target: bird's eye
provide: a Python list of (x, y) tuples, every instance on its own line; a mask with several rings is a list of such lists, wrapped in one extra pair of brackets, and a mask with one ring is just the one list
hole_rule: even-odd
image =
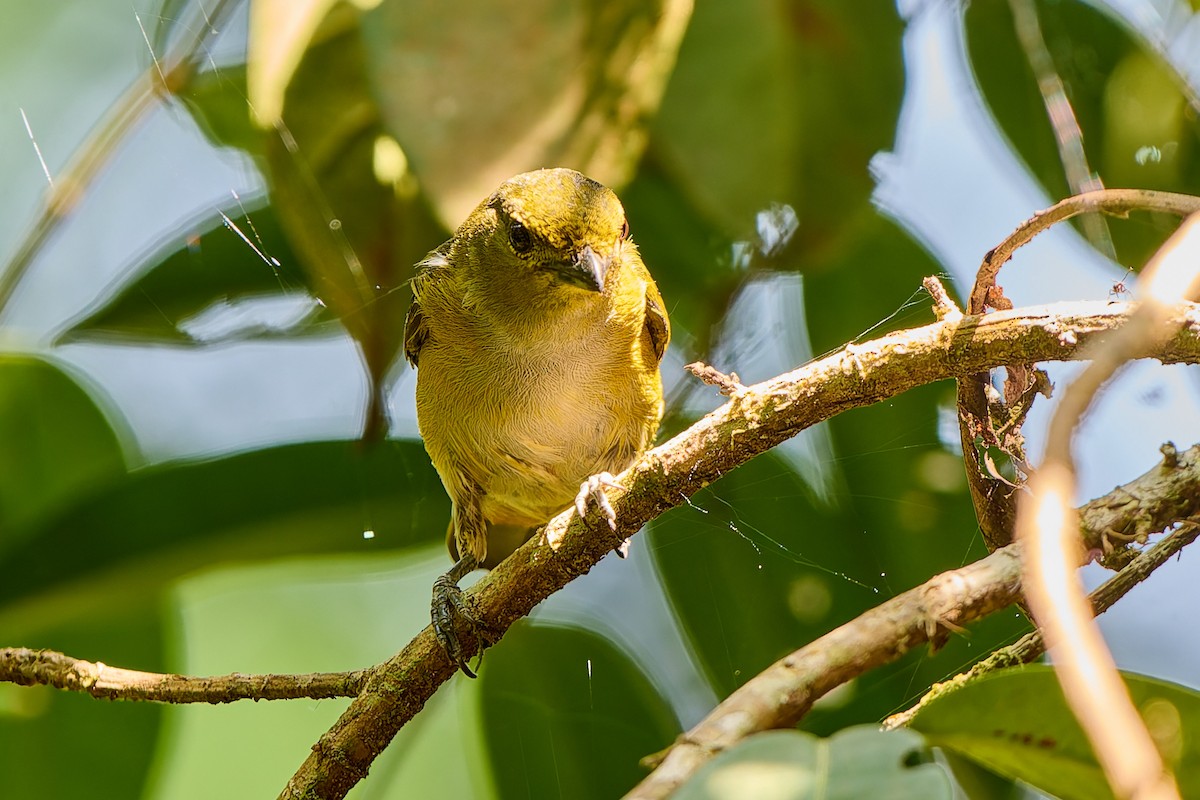
[(619, 239), (623, 240), (627, 240), (630, 235), (630, 227), (627, 219), (624, 219)]
[(531, 235), (525, 226), (518, 222), (511, 222), (509, 231), (510, 241), (515, 251), (519, 254), (527, 253), (531, 249), (533, 244)]

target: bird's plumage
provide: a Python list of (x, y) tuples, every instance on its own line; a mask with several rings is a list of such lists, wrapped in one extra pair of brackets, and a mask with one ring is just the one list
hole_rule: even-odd
[(478, 565), (491, 566), (507, 555), (536, 527), (569, 505), (586, 479), (600, 472), (620, 472), (650, 445), (664, 410), (659, 369), (669, 338), (669, 325), (661, 296), (629, 236), (623, 208), (611, 190), (571, 170), (555, 169), (517, 175), (482, 202), (449, 240), (418, 265), (405, 335), (405, 354), (417, 370), (417, 415), (425, 445), (454, 505), (450, 546), (455, 556), (472, 556)]

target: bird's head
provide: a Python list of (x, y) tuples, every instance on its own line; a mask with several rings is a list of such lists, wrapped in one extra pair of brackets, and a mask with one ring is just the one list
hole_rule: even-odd
[(505, 182), (473, 212), (456, 234), (474, 273), (473, 278), (486, 284), (490, 293), (507, 295), (506, 300), (526, 305), (540, 301), (556, 304), (578, 304), (603, 295), (623, 257), (636, 257), (621, 202), (609, 188), (575, 171), (561, 168), (539, 170), (518, 175)]

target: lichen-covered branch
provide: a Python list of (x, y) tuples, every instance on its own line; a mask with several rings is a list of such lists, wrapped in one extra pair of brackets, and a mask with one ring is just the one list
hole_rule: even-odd
[(1122, 541), (1143, 543), (1148, 535), (1163, 530), (1162, 520), (1182, 520), (1194, 516), (1200, 492), (1200, 444), (1180, 453), (1172, 443), (1166, 442), (1160, 449), (1164, 458), (1159, 465), (1142, 475), (1079, 508), (1080, 527), (1086, 546), (1105, 552), (1102, 563), (1111, 568), (1120, 568), (1134, 558), (1141, 559), (1134, 551), (1113, 546)]
[[(1130, 304), (1068, 303), (976, 316), (945, 315), (939, 322), (844, 348), (786, 374), (736, 391), (731, 400), (668, 442), (647, 453), (617, 479), (629, 489), (609, 491), (618, 517), (617, 531), (582, 521), (570, 509), (549, 522), (544, 530), (490, 573), (468, 594), (494, 640), (548, 596), (583, 573), (648, 522), (738, 466), (810, 426), (849, 409), (866, 406), (927, 383), (976, 373), (999, 365), (1076, 358), (1082, 347), (1105, 340), (1121, 327), (1131, 314)], [(286, 798), (342, 798), (366, 773), (374, 759), (455, 670), (428, 628), (372, 673), (363, 691), (331, 729), (323, 735), (280, 796)], [(1176, 311), (1175, 334), (1151, 355), (1164, 362), (1200, 361), (1200, 308), (1192, 306)], [(473, 637), (463, 630), (462, 640), (469, 643)]]

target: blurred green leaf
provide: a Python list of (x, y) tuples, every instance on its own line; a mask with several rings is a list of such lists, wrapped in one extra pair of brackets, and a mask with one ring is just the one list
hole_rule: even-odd
[(765, 0), (747, 3), (699, 3), (680, 49), (679, 59), (653, 127), (655, 150), (680, 188), (705, 215), (726, 230), (744, 237), (752, 230), (754, 214), (772, 202), (791, 198), (795, 184), (803, 113), (800, 80), (794, 68), (797, 31), (789, 25), (784, 4)]
[[(0, 686), (0, 696), (12, 692), (9, 713), (0, 712), (0, 775), (4, 776), (4, 796), (15, 798), (138, 798), (152, 766), (155, 743), (160, 733), (166, 706), (150, 703), (99, 702), (90, 696), (43, 687)], [(93, 616), (82, 610), (63, 624), (28, 632), (20, 645), (55, 649), (84, 659), (159, 672), (164, 668), (160, 606), (148, 602), (117, 619)], [(6, 635), (13, 629), (0, 625)]]
[(845, 729), (827, 740), (798, 731), (772, 731), (756, 734), (713, 758), (673, 795), (680, 800), (741, 800), (745, 798), (769, 798), (776, 800), (856, 800), (861, 797), (876, 800), (936, 800), (953, 798), (949, 779), (940, 766), (926, 761), (924, 739), (910, 731), (882, 732), (870, 725)]
[[(644, 259), (663, 295), (673, 327), (671, 348), (691, 354), (704, 353), (709, 345), (707, 333), (718, 325), (726, 310), (731, 297), (746, 277), (744, 272), (734, 270), (730, 264), (731, 240), (709, 225), (684, 197), (677, 184), (665, 174), (656, 160), (648, 157), (643, 163), (632, 183), (621, 193), (634, 238)], [(688, 341), (695, 336), (701, 337), (699, 341)]]
[(837, 238), (846, 218), (867, 203), (873, 185), (865, 165), (873, 154), (891, 143), (904, 81), (898, 34), (902, 28), (893, 3), (848, 4), (831, 0), (795, 4), (758, 0), (752, 3), (698, 3), (653, 130), (652, 151), (690, 201), (712, 222), (736, 238), (751, 238), (757, 213), (778, 202), (792, 205), (801, 224), (791, 261), (803, 250), (812, 251)]
[[(281, 558), (267, 562), (210, 569), (179, 582), (169, 620), (171, 670), (197, 675), (225, 674), (232, 671), (255, 673), (299, 673), (360, 668), (385, 660), (429, 622), (429, 587), (448, 559), (440, 541), (405, 550), (336, 557)], [(349, 699), (260, 703), (240, 702), (218, 708), (197, 704), (170, 707), (166, 713), (166, 735), (160, 740), (152, 783), (143, 797), (167, 800), (209, 800), (213, 798), (273, 797), (296, 769), (312, 742), (331, 726), (349, 703)], [(437, 776), (440, 768), (458, 772), (462, 742), (458, 696), (449, 685), (403, 730), (381, 758), (372, 765), (371, 778), (350, 797), (439, 797), (437, 782), (420, 782), (420, 774)], [(442, 776), (443, 797), (470, 797), (464, 775)]]
[[(1040, 790), (1068, 800), (1094, 800), (1113, 796), (1088, 741), (1066, 703), (1052, 667), (1039, 664), (993, 673), (947, 693), (927, 704), (914, 719), (910, 727), (925, 734), (930, 743), (970, 758), (1003, 775), (1024, 781)], [(1200, 797), (1200, 693), (1185, 687), (1124, 672), (1125, 683), (1169, 766), (1174, 770), (1182, 797)]]
[[(419, 442), (388, 441), (367, 446), (354, 442), (319, 442), (285, 446), (208, 461), (165, 464), (138, 470), (119, 486), (93, 495), (66, 510), (9, 551), (0, 565), (0, 629), (12, 633), (44, 625), (85, 605), (93, 615), (100, 609), (140, 604), (158, 595), (173, 579), (204, 566), (241, 560), (402, 547), (442, 540), (449, 511), (437, 478)], [(374, 534), (365, 542), (364, 530)]]
[(213, 146), (236, 148), (257, 159), (263, 156), (265, 136), (252, 122), (246, 96), (246, 65), (232, 65), (223, 68), (198, 72), (179, 97)]
[(572, 167), (619, 190), (629, 179), (645, 145), (647, 120), (657, 109), (691, 11), (688, 0), (620, 1), (509, 0), (484, 6), (465, 0), (435, 3), (386, 2), (364, 18), (371, 79), (387, 120), (446, 227), (453, 228), (503, 181), (517, 173), (546, 166)]
[[(78, 320), (59, 336), (59, 344), (97, 338), (189, 344), (201, 343), (186, 331), (184, 323), (202, 312), (228, 303), (259, 298), (307, 294), (304, 274), (300, 271), (271, 206), (231, 207), (198, 225), (204, 232), (173, 243), (149, 258), (133, 272), (138, 276), (122, 287), (117, 293)], [(324, 315), (312, 313), (285, 330), (265, 331), (275, 335), (310, 330)], [(243, 338), (251, 334), (242, 329), (233, 338)], [(214, 341), (206, 337), (204, 345)]]
[(986, 768), (977, 762), (959, 755), (954, 751), (942, 750), (941, 757), (964, 796), (970, 800), (1029, 800), (1027, 788), (1013, 779), (1004, 777)]
[(797, 37), (798, 70), (803, 94), (800, 138), (793, 143), (798, 152), (800, 169), (793, 202), (801, 224), (791, 252), (796, 259), (820, 257), (829, 249), (843, 250), (852, 245), (863, 212), (873, 209), (870, 198), (876, 186), (869, 167), (873, 156), (894, 146), (901, 103), (908, 78), (902, 47), (906, 28), (898, 12), (899, 4), (885, 0), (851, 3), (840, 0), (809, 0), (789, 5), (791, 27)]
[[(723, 697), (783, 655), (854, 614), (849, 609), (876, 603), (879, 596), (860, 580), (876, 572), (860, 572), (856, 558), (830, 533), (830, 512), (814, 507), (804, 484), (776, 454), (770, 452), (728, 474), (710, 488), (698, 492), (687, 505), (655, 521), (649, 531), (650, 544), (669, 599), (710, 682)], [(746, 598), (746, 602), (730, 602), (732, 598)]]
[(360, 348), (371, 384), (366, 438), (378, 438), (386, 428), (381, 384), (400, 347), (407, 308), (411, 297), (406, 287), (415, 263), (444, 238), (416, 186), (402, 150), (384, 128), (379, 108), (368, 86), (368, 64), (361, 37), (359, 12), (348, 5), (337, 5), (323, 21), (295, 71), (286, 92), (282, 124), (267, 137), (266, 160), (277, 212), (317, 295), (338, 318)]
[[(1152, 49), (1154, 45), (1136, 38), (1129, 29), (1094, 5), (1073, 0), (1037, 1), (1033, 3), (1044, 44), (1080, 132), (1088, 168), (1109, 188), (1129, 187), (1190, 192), (1200, 183), (1200, 129), (1194, 112), (1188, 112), (1181, 77)], [(1049, 114), (1029, 58), (1018, 39), (1009, 3), (994, 1), (969, 4), (966, 22), (972, 67), (990, 109), (1015, 150), (1053, 200), (1071, 194)], [(1109, 224), (1119, 262), (1139, 269), (1179, 222), (1169, 215), (1141, 216), (1136, 224)]]
[[(271, 128), (281, 120), (286, 91), (312, 39), (331, 10), (340, 0), (253, 0), (250, 4), (250, 26), (247, 59), (249, 67), (247, 98), (260, 128)], [(357, 2), (360, 7), (370, 7), (370, 2)]]
[(47, 358), (0, 354), (0, 439), (4, 444), (0, 451), (0, 555), (8, 553), (29, 537), (36, 524), (57, 513), (78, 494), (91, 492), (124, 476), (126, 468), (121, 442), (108, 416), (77, 380)]
[(480, 710), (492, 774), (500, 797), (613, 798), (629, 790), (645, 774), (638, 759), (667, 746), (680, 729), (671, 710), (629, 658), (608, 641), (582, 629), (531, 624), (522, 620), (510, 629), (501, 643), (487, 651), (481, 674)]

